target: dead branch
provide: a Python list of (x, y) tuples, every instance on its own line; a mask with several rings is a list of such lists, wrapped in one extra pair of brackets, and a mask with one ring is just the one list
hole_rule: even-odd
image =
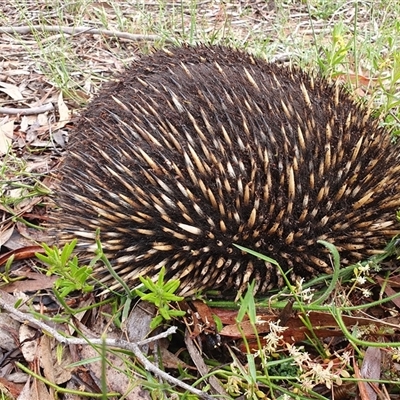
[(106, 36), (115, 37), (121, 38), (133, 41), (154, 41), (162, 39), (159, 35), (150, 35), (132, 34), (125, 32), (81, 26), (79, 27), (70, 27), (55, 25), (57, 26), (39, 25), (33, 25), (31, 26), (7, 27), (0, 27), (0, 34), (26, 34), (34, 32), (43, 32), (64, 33), (69, 35), (92, 34), (97, 34)]
[(28, 108), (16, 108), (0, 107), (0, 114), (15, 115), (31, 115), (43, 113), (54, 109), (54, 107), (52, 103), (48, 103), (41, 106)]

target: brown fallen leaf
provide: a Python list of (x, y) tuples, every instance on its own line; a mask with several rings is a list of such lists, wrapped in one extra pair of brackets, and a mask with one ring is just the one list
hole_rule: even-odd
[[(361, 378), (366, 379), (375, 380), (379, 380), (381, 376), (381, 364), (382, 358), (381, 349), (373, 347), (368, 347), (364, 355), (364, 357), (360, 372)], [(378, 396), (377, 393), (380, 391), (377, 385), (372, 382), (364, 382), (362, 394), (360, 389), (361, 399), (376, 400)], [(366, 396), (364, 398), (364, 390)]]
[(9, 258), (13, 256), (14, 257), (14, 261), (32, 258), (33, 257), (35, 256), (35, 253), (44, 253), (44, 249), (40, 246), (35, 245), (37, 246), (25, 246), (25, 247), (10, 251), (1, 255), (0, 256), (0, 266), (5, 265)]
[(38, 350), (38, 354), (40, 365), (43, 370), (43, 376), (54, 384), (59, 385), (63, 384), (70, 380), (72, 375), (72, 369), (68, 367), (73, 361), (68, 347), (65, 347), (62, 352), (61, 356), (57, 357), (57, 346), (58, 344), (55, 339), (44, 334), (40, 339)]
[[(81, 360), (93, 360), (86, 363), (86, 366), (92, 376), (99, 382), (101, 381), (103, 372), (105, 373), (107, 382), (108, 390), (115, 392), (121, 393), (126, 400), (135, 400), (140, 399), (147, 400), (151, 399), (148, 393), (143, 392), (140, 386), (140, 378), (135, 379), (135, 374), (125, 372), (130, 362), (130, 357), (121, 353), (115, 354), (107, 352), (106, 356), (108, 361), (105, 366), (105, 372), (101, 361), (93, 361), (99, 358), (98, 350), (96, 350), (90, 346), (83, 346), (77, 350)], [(112, 333), (108, 333), (108, 338), (113, 337)]]
[(25, 385), (18, 398), (18, 400), (54, 400), (54, 396), (50, 394), (48, 389), (45, 384), (41, 381), (37, 379), (28, 379)]
[(24, 275), (25, 279), (18, 280), (1, 286), (2, 290), (9, 293), (13, 293), (16, 291), (20, 292), (35, 291), (52, 288), (58, 276), (49, 276), (39, 273), (33, 272), (29, 272)]
[(9, 395), (11, 399), (12, 398), (19, 398), (22, 389), (22, 385), (11, 382), (6, 379), (2, 377), (0, 377), (0, 392), (1, 394), (7, 396), (4, 398), (8, 398), (7, 395)]
[[(331, 314), (320, 312), (310, 312), (307, 317), (312, 325), (314, 333), (321, 338), (336, 336), (343, 336), (343, 333), (337, 324), (335, 319)], [(296, 342), (306, 339), (307, 335), (310, 335), (310, 331), (305, 327), (300, 318), (301, 314), (299, 314), (289, 319), (286, 325), (288, 329), (281, 333), (285, 341)], [(376, 326), (386, 326), (385, 322), (379, 321), (373, 319), (357, 316), (342, 316), (343, 322), (350, 331), (355, 325), (368, 325), (372, 324)], [(271, 314), (258, 314), (258, 318), (260, 322), (256, 325), (258, 334), (264, 334), (269, 332), (269, 321), (277, 322), (278, 316)], [(237, 339), (241, 338), (242, 336), (236, 324), (226, 326), (219, 332), (221, 336), (229, 337)], [(247, 339), (255, 338), (254, 330), (249, 321), (243, 321), (240, 325), (243, 332)], [(218, 311), (213, 309), (216, 315), (219, 316)]]

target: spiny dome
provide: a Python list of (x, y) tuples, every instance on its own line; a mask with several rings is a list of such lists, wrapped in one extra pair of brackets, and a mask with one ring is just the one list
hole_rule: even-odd
[[(244, 246), (276, 259), (293, 280), (331, 271), (329, 252), (316, 241), (323, 239), (338, 247), (343, 264), (354, 263), (379, 251), (391, 237), (400, 232), (395, 213), (400, 207), (400, 148), (391, 144), (390, 134), (369, 116), (369, 111), (355, 104), (342, 88), (298, 70), (271, 64), (230, 48), (198, 46), (169, 49), (139, 58), (123, 73), (106, 84), (82, 116), (71, 134), (69, 151), (60, 170), (62, 178), (57, 200), (61, 209), (53, 216), (61, 243), (77, 236), (83, 263), (94, 248), (95, 230), (100, 227), (102, 244), (115, 270), (131, 288), (137, 285), (139, 274), (156, 277), (162, 266), (166, 267), (167, 277), (181, 280), (180, 294), (187, 295), (199, 289), (244, 290), (249, 281), (256, 280), (256, 289), (260, 294), (283, 283), (275, 266), (240, 251), (233, 244)], [(114, 289), (119, 287), (103, 266), (97, 266), (96, 275), (99, 280)]]

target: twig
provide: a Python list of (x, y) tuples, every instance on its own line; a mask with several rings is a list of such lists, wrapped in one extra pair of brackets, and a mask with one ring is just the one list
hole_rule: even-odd
[[(190, 356), (193, 362), (197, 368), (201, 376), (203, 377), (209, 373), (209, 370), (205, 363), (200, 351), (197, 348), (194, 343), (194, 340), (192, 339), (188, 329), (186, 329), (185, 336), (185, 343)], [(226, 398), (228, 395), (218, 379), (212, 375), (208, 377), (208, 381), (211, 387), (215, 392), (217, 394)]]
[(16, 108), (0, 107), (0, 114), (15, 115), (30, 115), (43, 113), (54, 109), (54, 107), (52, 103), (48, 103), (41, 106), (28, 108)]
[(176, 333), (177, 327), (171, 327), (166, 331), (153, 337), (137, 342), (130, 343), (124, 340), (118, 339), (83, 339), (68, 337), (61, 334), (55, 329), (44, 323), (38, 320), (30, 314), (20, 311), (4, 299), (4, 293), (1, 293), (0, 300), (0, 307), (10, 313), (16, 319), (22, 323), (27, 323), (46, 332), (55, 338), (58, 342), (69, 345), (104, 345), (129, 351), (133, 353), (142, 364), (145, 369), (155, 374), (174, 385), (178, 386), (198, 396), (199, 398), (207, 400), (214, 400), (211, 396), (175, 378), (163, 371), (147, 360), (147, 359), (138, 346), (167, 337), (171, 334)]
[[(44, 32), (48, 32), (63, 33), (71, 35), (86, 34), (97, 34), (114, 37), (122, 38), (134, 41), (141, 41), (139, 40), (152, 41), (159, 40), (162, 38), (158, 35), (150, 35), (132, 34), (125, 32), (81, 26), (77, 27), (70, 27), (55, 25), (57, 26), (39, 25), (33, 25), (31, 26), (5, 27), (0, 27), (0, 34), (4, 33), (9, 34), (26, 34), (31, 33), (35, 31)], [(168, 39), (164, 39), (168, 41)]]

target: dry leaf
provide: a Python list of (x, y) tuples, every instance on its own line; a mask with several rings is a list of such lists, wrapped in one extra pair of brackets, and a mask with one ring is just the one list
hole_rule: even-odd
[(24, 275), (27, 279), (22, 280), (18, 280), (9, 284), (2, 286), (2, 290), (3, 290), (9, 293), (14, 293), (16, 289), (21, 292), (36, 291), (46, 289), (51, 289), (58, 276), (47, 276), (43, 274), (32, 272), (28, 272)]
[[(136, 342), (145, 339), (151, 331), (150, 324), (155, 314), (155, 306), (148, 302), (143, 302), (141, 301), (133, 308), (128, 317), (124, 323), (123, 331), (125, 331), (128, 337), (131, 342)], [(149, 345), (146, 345), (141, 348), (142, 352), (147, 353)]]
[[(137, 382), (132, 378), (132, 374), (122, 372), (127, 368), (128, 363), (123, 360), (129, 356), (119, 353), (119, 358), (114, 354), (107, 353), (107, 358), (110, 362), (105, 365), (108, 390), (118, 392), (122, 394), (126, 400), (149, 400), (150, 398), (148, 394), (141, 389)], [(86, 365), (86, 366), (96, 378), (100, 382), (102, 374), (102, 363), (93, 361)], [(93, 359), (98, 358), (98, 351), (95, 351), (91, 346), (82, 346), (80, 353), (81, 359)]]
[(27, 362), (33, 362), (36, 358), (38, 342), (38, 338), (36, 337), (37, 333), (37, 329), (32, 328), (28, 325), (22, 324), (19, 330), (19, 340), (21, 344), (20, 346), (22, 353), (24, 357)]
[(23, 96), (18, 87), (15, 85), (3, 82), (0, 82), (0, 91), (4, 92), (5, 93), (14, 100), (22, 100), (23, 98)]
[[(3, 377), (0, 377), (0, 392), (3, 398), (8, 400), (9, 399), (13, 399), (19, 396), (22, 388), (20, 384), (16, 384), (10, 381), (10, 380)], [(26, 379), (23, 381), (26, 382)], [(26, 373), (25, 376), (26, 378)]]
[(0, 231), (0, 247), (7, 243), (7, 242), (12, 235), (15, 227), (15, 225), (11, 225), (11, 227)]
[(14, 350), (19, 346), (16, 342), (20, 325), (20, 323), (10, 317), (10, 315), (1, 312), (0, 317), (0, 347), (5, 350), (10, 351)]
[(42, 336), (38, 348), (38, 353), (40, 364), (43, 369), (43, 376), (50, 381), (58, 385), (65, 383), (71, 379), (71, 368), (66, 367), (73, 362), (68, 346), (63, 346), (62, 358), (60, 363), (57, 362), (57, 344), (55, 339), (45, 335), (46, 336)]
[[(372, 380), (379, 380), (381, 375), (381, 359), (382, 361), (381, 349), (373, 347), (368, 347), (365, 353), (362, 365), (360, 372), (361, 377), (365, 379)], [(364, 388), (366, 395), (366, 399), (371, 400), (377, 400), (377, 393), (369, 383), (365, 382)]]
[(18, 400), (54, 400), (54, 396), (50, 394), (45, 384), (39, 380), (35, 379), (33, 384), (30, 379), (26, 383), (23, 389), (18, 397)]
[[(201, 353), (197, 347), (188, 330), (186, 330), (185, 335), (185, 343), (188, 351), (193, 362), (197, 368), (200, 373), (203, 377), (209, 374), (209, 368), (206, 364), (204, 359)], [(206, 379), (210, 385), (212, 389), (213, 393), (220, 395), (224, 398), (228, 396), (224, 389), (221, 383), (217, 377), (211, 375)]]
[(57, 125), (58, 129), (59, 129), (65, 126), (70, 120), (70, 113), (68, 108), (63, 99), (62, 93), (61, 91), (58, 97), (58, 107), (59, 117), (59, 121)]
[(159, 344), (157, 350), (160, 356), (160, 358), (163, 368), (168, 369), (175, 369), (182, 368), (194, 370), (197, 370), (197, 368), (186, 363), (176, 355), (170, 351), (165, 347), (169, 345), (169, 340), (161, 341), (161, 340), (157, 343)]
[(35, 124), (37, 124), (37, 116), (35, 115), (25, 115), (21, 117), (20, 130), (20, 131), (25, 133), (28, 131), (29, 127)]
[(14, 120), (12, 119), (0, 125), (0, 155), (8, 154), (7, 153), (12, 143), (13, 134), (14, 130)]
[(49, 124), (48, 117), (47, 118), (47, 113), (42, 113), (37, 115), (37, 121), (40, 127), (41, 126), (46, 126), (46, 128)]

